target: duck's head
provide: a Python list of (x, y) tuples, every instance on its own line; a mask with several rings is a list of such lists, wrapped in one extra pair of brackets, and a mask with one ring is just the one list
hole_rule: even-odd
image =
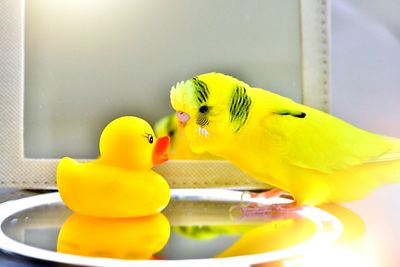
[(99, 144), (100, 154), (100, 159), (102, 163), (114, 165), (120, 167), (138, 170), (144, 170), (152, 168), (154, 165), (159, 164), (167, 160), (167, 150), (169, 143), (169, 136), (162, 137), (157, 139), (150, 124), (141, 118), (130, 116), (124, 116), (114, 120), (106, 126), (101, 135)]

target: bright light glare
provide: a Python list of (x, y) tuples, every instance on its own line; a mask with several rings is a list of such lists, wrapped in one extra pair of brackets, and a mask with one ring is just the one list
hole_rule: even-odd
[(283, 266), (288, 267), (322, 267), (320, 266), (329, 267), (372, 267), (371, 263), (360, 250), (355, 249), (348, 246), (334, 246), (327, 249), (321, 250), (315, 250), (314, 253), (300, 258), (288, 260), (283, 263)]

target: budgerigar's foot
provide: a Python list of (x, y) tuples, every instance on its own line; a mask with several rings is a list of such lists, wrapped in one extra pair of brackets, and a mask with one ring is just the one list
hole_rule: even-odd
[(287, 192), (280, 189), (275, 188), (270, 190), (259, 193), (251, 192), (245, 191), (247, 192), (243, 192), (242, 197), (242, 201), (244, 202), (248, 202), (253, 203), (248, 205), (254, 205), (252, 206), (266, 205), (279, 204), (288, 203), (292, 203), (294, 199), (293, 198), (290, 193)]
[(291, 194), (283, 190), (276, 188), (275, 188), (259, 193), (251, 192), (249, 193), (251, 198), (268, 198), (279, 197), (283, 197), (290, 198), (291, 196)]

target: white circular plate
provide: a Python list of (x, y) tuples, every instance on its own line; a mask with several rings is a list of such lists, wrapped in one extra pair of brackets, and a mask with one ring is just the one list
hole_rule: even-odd
[[(312, 221), (315, 225), (317, 230), (310, 238), (298, 244), (282, 249), (264, 253), (238, 256), (221, 258), (215, 258), (160, 260), (125, 260), (109, 258), (103, 258), (87, 257), (61, 253), (54, 251), (26, 244), (5, 230), (13, 226), (13, 220), (17, 215), (32, 209), (37, 209), (41, 207), (59, 207), (64, 205), (58, 193), (49, 193), (7, 202), (0, 205), (0, 248), (5, 251), (30, 258), (38, 259), (51, 262), (71, 264), (85, 266), (111, 266), (115, 267), (122, 266), (191, 266), (191, 264), (200, 264), (203, 266), (244, 266), (259, 263), (273, 262), (310, 253), (316, 248), (328, 245), (338, 239), (342, 233), (343, 229), (342, 223), (334, 216), (320, 209), (311, 207), (305, 207), (297, 212), (307, 219)], [(174, 189), (170, 192), (175, 203), (192, 201), (191, 202), (227, 203), (240, 202), (242, 193), (238, 191), (223, 190), (215, 189), (192, 190), (184, 189)], [(25, 220), (34, 220), (36, 215), (33, 213)], [(285, 202), (283, 199), (276, 199), (276, 203)], [(330, 227), (326, 227), (326, 222), (329, 222)], [(202, 208), (201, 213), (207, 212)], [(39, 219), (39, 224), (44, 224)]]

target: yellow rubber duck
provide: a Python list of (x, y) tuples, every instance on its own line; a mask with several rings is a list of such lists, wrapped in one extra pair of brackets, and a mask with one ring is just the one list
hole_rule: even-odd
[(166, 207), (170, 199), (170, 191), (168, 183), (157, 173), (151, 170), (154, 165), (162, 163), (168, 159), (166, 154), (169, 143), (169, 136), (156, 138), (150, 125), (144, 120), (138, 117), (127, 116), (116, 119), (107, 125), (101, 135), (99, 145), (100, 155), (97, 160), (85, 163), (80, 163), (69, 157), (62, 158), (57, 169), (57, 185), (62, 199), (69, 208), (77, 213), (90, 216), (113, 218), (135, 217), (151, 215), (159, 212)]

